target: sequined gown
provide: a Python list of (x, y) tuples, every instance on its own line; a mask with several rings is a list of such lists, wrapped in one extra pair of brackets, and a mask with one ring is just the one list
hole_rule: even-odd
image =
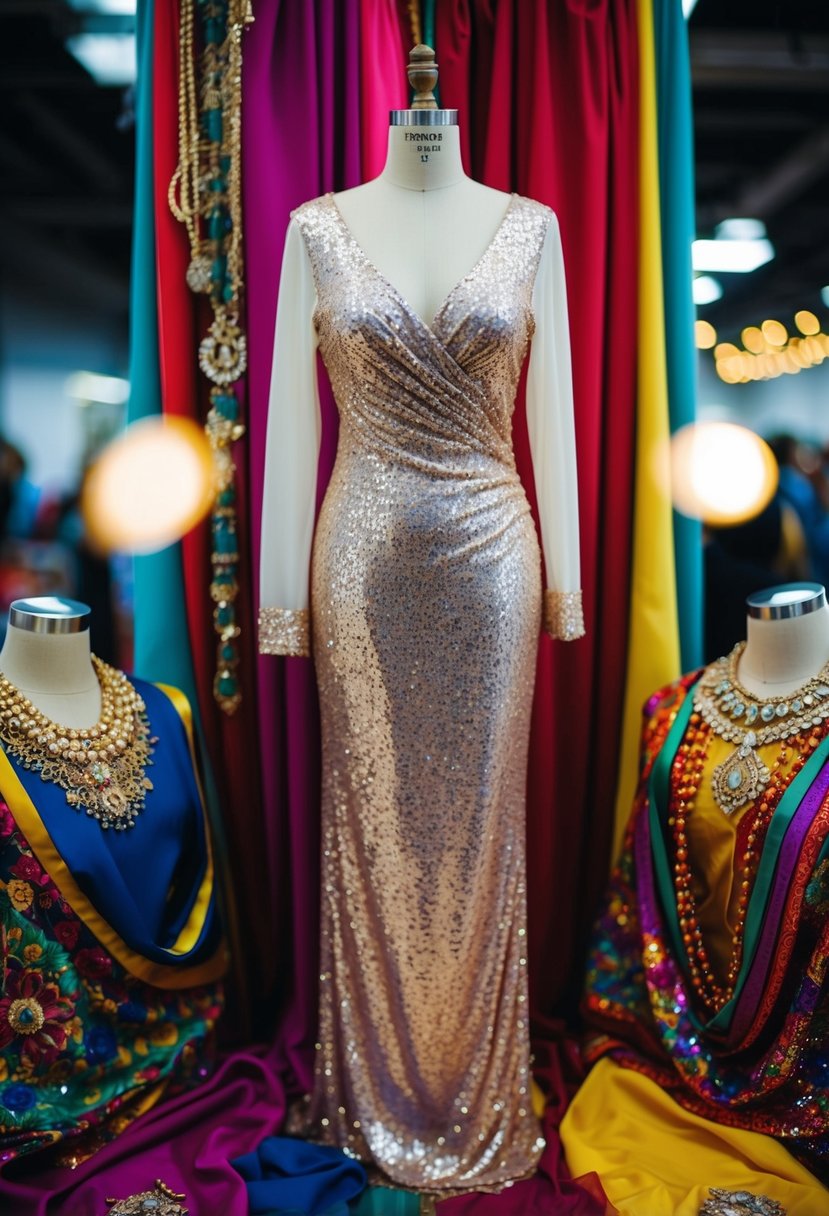
[[(316, 294), (314, 325), (341, 419), (336, 461), (314, 535), (311, 580), (311, 631), (320, 698), (323, 749), (321, 986), (314, 1087), (300, 1124), (311, 1137), (344, 1146), (399, 1185), (432, 1191), (493, 1189), (533, 1171), (543, 1146), (530, 1098), (525, 889), (525, 785), (530, 713), (541, 612), (539, 544), (512, 452), (511, 419), (517, 384), (533, 328), (531, 301), (536, 270), (552, 212), (540, 204), (514, 195), (495, 235), (475, 267), (454, 287), (428, 326), (375, 268), (351, 234), (332, 195), (305, 204), (294, 213), (312, 267)], [(277, 613), (270, 624), (278, 630), (298, 614)]]

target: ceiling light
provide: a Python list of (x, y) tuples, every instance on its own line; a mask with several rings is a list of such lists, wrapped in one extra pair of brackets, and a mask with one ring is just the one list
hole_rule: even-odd
[(768, 239), (731, 240), (717, 239), (715, 240), (694, 240), (692, 250), (693, 270), (698, 271), (705, 271), (735, 273), (749, 273), (773, 259), (775, 255), (774, 248)]
[(129, 396), (129, 381), (118, 377), (107, 376), (79, 370), (68, 377), (64, 387), (67, 395), (87, 403), (124, 404)]
[(723, 293), (721, 285), (715, 278), (708, 276), (699, 276), (692, 281), (693, 300), (696, 305), (703, 305), (712, 303), (720, 299)]
[(697, 348), (706, 350), (714, 347), (717, 341), (717, 335), (715, 329), (711, 323), (705, 320), (700, 319), (695, 321), (695, 344)]
[(87, 71), (97, 83), (103, 86), (126, 86), (136, 81), (136, 43), (134, 33), (83, 33), (66, 38), (66, 48)]
[(800, 310), (795, 315), (794, 319), (797, 327), (801, 333), (808, 336), (820, 333), (820, 323), (816, 315), (812, 312), (808, 310)]
[(76, 11), (86, 14), (103, 15), (129, 15), (136, 16), (137, 0), (68, 0), (68, 5)]
[(715, 235), (718, 240), (758, 240), (766, 237), (767, 233), (765, 225), (762, 221), (755, 218), (726, 218), (715, 227)]
[(761, 329), (763, 336), (770, 346), (781, 348), (786, 345), (788, 338), (788, 333), (785, 326), (780, 322), (774, 319), (768, 319), (762, 322)]

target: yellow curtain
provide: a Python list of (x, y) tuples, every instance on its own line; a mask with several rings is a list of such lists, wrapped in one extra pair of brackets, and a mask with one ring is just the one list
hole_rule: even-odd
[(631, 582), (631, 607), (620, 765), (615, 818), (614, 855), (618, 850), (636, 786), (638, 762), (641, 706), (650, 692), (680, 675), (680, 652), (669, 462), (670, 437), (663, 295), (656, 106), (656, 80), (652, 0), (638, 0), (638, 18), (640, 53), (640, 208), (638, 372), (636, 463)]

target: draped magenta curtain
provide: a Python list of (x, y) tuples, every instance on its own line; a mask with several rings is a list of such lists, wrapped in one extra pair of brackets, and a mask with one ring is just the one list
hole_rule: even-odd
[[(528, 787), (530, 980), (536, 1019), (549, 1015), (578, 975), (585, 930), (606, 877), (612, 827), (627, 639), (636, 369), (638, 179), (638, 70), (635, 3), (631, 0), (450, 0), (438, 4), (436, 37), (443, 105), (459, 108), (467, 170), (489, 185), (526, 194), (552, 206), (560, 219), (568, 285), (579, 469), (581, 547), (587, 638), (569, 646), (542, 639), (539, 655)], [(516, 456), (530, 496), (534, 500), (523, 404), (519, 401), (515, 424)]]
[[(323, 192), (357, 185), (367, 169), (376, 172), (390, 107), (405, 104), (404, 77), (382, 69), (400, 62), (402, 37), (396, 4), (361, 0), (262, 0), (256, 6), (256, 21), (244, 36), (243, 173), (249, 343), (248, 406), (251, 532), (258, 537), (260, 528), (267, 408), (277, 293), (284, 236), (292, 207)], [(313, 666), (306, 660), (265, 658), (258, 660), (258, 700), (251, 728), (249, 764), (261, 763), (263, 798), (257, 816), (269, 877), (258, 912), (272, 927), (272, 949), (284, 1001), (279, 1039), (289, 1073), (301, 1088), (309, 1083), (316, 1017), (318, 904), (319, 727)], [(323, 433), (319, 478), (321, 499), (332, 467), (337, 437), (337, 417), (325, 376), (320, 374)], [(252, 567), (254, 588), (258, 587), (258, 553), (254, 550)]]

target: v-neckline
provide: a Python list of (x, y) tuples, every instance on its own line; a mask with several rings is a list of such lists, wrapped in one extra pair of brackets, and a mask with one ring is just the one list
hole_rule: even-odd
[(433, 338), (437, 338), (437, 327), (441, 318), (463, 286), (476, 275), (499, 239), (511, 214), (518, 196), (515, 192), (511, 192), (507, 206), (492, 236), (481, 254), (469, 270), (452, 287), (441, 302), (430, 323), (416, 310), (397, 287), (379, 269), (357, 239), (342, 213), (336, 199), (334, 192), (328, 192), (326, 196), (343, 231), (367, 267), (387, 289), (415, 323), (428, 332)]

